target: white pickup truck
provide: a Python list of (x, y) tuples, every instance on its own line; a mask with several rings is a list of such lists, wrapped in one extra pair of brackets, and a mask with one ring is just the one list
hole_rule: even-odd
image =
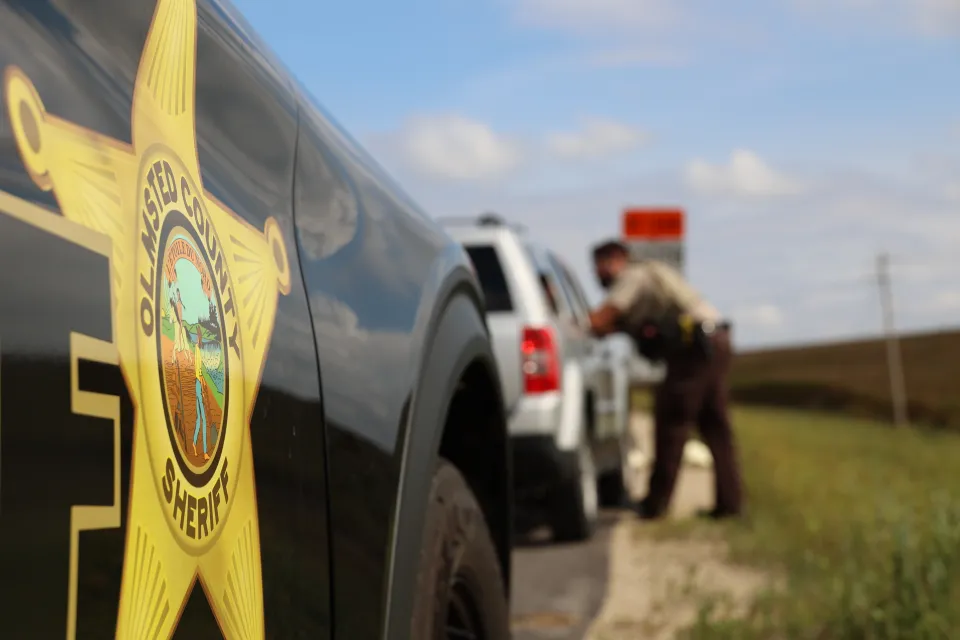
[(627, 361), (589, 333), (588, 306), (578, 279), (561, 259), (548, 249), (527, 240), (525, 233), (490, 215), (474, 220), (444, 223), (449, 233), (463, 245), (471, 258), (486, 299), (487, 320), (498, 364), (513, 450), (515, 497), (524, 514), (536, 513), (552, 527), (555, 540), (583, 540), (592, 535), (599, 505), (616, 505), (624, 501), (629, 437), (628, 382)]

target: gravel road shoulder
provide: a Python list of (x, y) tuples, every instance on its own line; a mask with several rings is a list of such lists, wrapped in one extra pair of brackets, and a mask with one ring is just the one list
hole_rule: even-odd
[[(733, 565), (726, 561), (726, 549), (722, 542), (691, 539), (661, 539), (650, 534), (648, 524), (629, 517), (618, 522), (611, 535), (607, 595), (603, 607), (584, 637), (590, 640), (668, 640), (674, 638), (677, 632), (693, 624), (706, 597), (718, 598), (732, 615), (748, 604), (767, 583), (767, 577), (760, 572)], [(713, 475), (708, 463), (703, 466), (700, 451), (694, 451), (687, 459), (681, 472), (671, 510), (671, 518), (690, 518), (699, 510), (713, 507)], [(635, 416), (632, 426), (635, 439), (642, 454), (649, 453), (652, 442), (652, 426), (648, 416)], [(639, 465), (635, 469), (631, 492), (638, 497), (644, 495), (648, 468)], [(649, 456), (638, 455), (637, 460), (648, 460)]]

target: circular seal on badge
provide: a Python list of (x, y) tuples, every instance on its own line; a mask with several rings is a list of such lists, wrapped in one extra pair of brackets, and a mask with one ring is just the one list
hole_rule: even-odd
[(153, 363), (153, 376), (147, 372), (140, 378), (144, 389), (146, 432), (150, 460), (161, 496), (161, 506), (177, 541), (187, 549), (198, 554), (217, 538), (219, 526), (229, 512), (236, 482), (231, 475), (231, 464), (239, 460), (243, 441), (239, 426), (231, 426), (231, 401), (242, 396), (242, 376), (231, 377), (231, 372), (242, 370), (232, 289), (220, 240), (206, 214), (200, 193), (189, 174), (171, 151), (157, 146), (146, 153), (140, 170), (141, 231), (139, 317), (142, 369)]

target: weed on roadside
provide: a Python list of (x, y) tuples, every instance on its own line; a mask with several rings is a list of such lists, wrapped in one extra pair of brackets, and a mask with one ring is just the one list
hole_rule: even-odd
[[(733, 561), (765, 568), (783, 577), (782, 583), (763, 592), (744, 615), (731, 616), (719, 602), (704, 595), (697, 622), (684, 635), (691, 640), (709, 639), (872, 640), (937, 640), (960, 636), (960, 498), (955, 488), (960, 488), (960, 439), (956, 436), (892, 430), (871, 423), (834, 417), (754, 409), (737, 411), (744, 472), (750, 493), (749, 514), (742, 522), (711, 528), (711, 536), (719, 533), (728, 541)], [(695, 529), (682, 532), (684, 536), (697, 535)]]

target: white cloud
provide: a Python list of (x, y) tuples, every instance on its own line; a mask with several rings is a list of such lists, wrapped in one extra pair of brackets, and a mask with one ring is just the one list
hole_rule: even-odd
[(915, 23), (923, 32), (933, 35), (947, 35), (960, 33), (960, 0), (902, 0), (909, 6), (913, 6)]
[(778, 306), (768, 303), (737, 309), (735, 309), (732, 314), (737, 325), (741, 324), (749, 328), (760, 328), (765, 329), (778, 328), (784, 324), (784, 314)]
[(446, 114), (434, 116), (420, 116), (409, 119), (400, 132), (393, 137), (391, 146), (396, 146), (408, 164), (419, 172), (432, 177), (464, 181), (484, 180), (500, 176), (516, 167), (522, 159), (521, 145), (508, 137), (498, 134), (485, 124), (462, 115)]
[[(582, 36), (642, 35), (649, 38), (659, 38), (666, 35), (675, 40), (679, 33), (691, 30), (702, 35), (707, 32), (720, 35), (711, 25), (723, 24), (722, 32), (747, 28), (751, 32), (760, 23), (755, 18), (748, 21), (749, 27), (731, 19), (729, 12), (716, 12), (714, 4), (692, 0), (501, 0), (511, 11), (515, 20), (523, 26), (556, 30)], [(948, 37), (960, 34), (960, 0), (780, 0), (784, 4), (834, 23), (841, 21), (848, 24), (889, 27), (898, 30), (906, 30), (928, 37)]]
[(799, 182), (776, 171), (770, 167), (754, 152), (742, 148), (732, 152), (728, 162), (723, 165), (712, 164), (702, 159), (696, 159), (690, 162), (686, 168), (686, 178), (688, 186), (696, 191), (712, 195), (727, 195), (743, 197), (760, 197), (793, 195), (801, 192), (802, 188)]
[(573, 60), (578, 63), (570, 66), (602, 69), (611, 69), (630, 68), (650, 66), (680, 66), (689, 62), (689, 54), (671, 48), (641, 47), (632, 45), (615, 48), (611, 48), (593, 51), (579, 56)]
[(708, 0), (494, 0), (509, 13), (515, 23), (523, 28), (547, 30), (562, 34), (569, 41), (578, 43), (578, 66), (609, 68), (660, 66), (674, 66), (685, 64), (708, 48), (737, 49), (755, 44), (760, 33), (754, 12), (730, 11), (726, 4)]
[(552, 160), (589, 161), (625, 153), (644, 145), (649, 139), (648, 132), (630, 125), (601, 117), (583, 117), (577, 129), (546, 133), (540, 139), (512, 137), (497, 131), (487, 124), (459, 114), (411, 117), (398, 132), (370, 136), (368, 142), (382, 154), (387, 164), (405, 174), (412, 172), (422, 177), (445, 180), (451, 183), (473, 182), (480, 185), (501, 179), (506, 175), (550, 165)]
[(625, 152), (636, 148), (649, 140), (646, 132), (626, 124), (601, 118), (585, 118), (580, 130), (572, 132), (556, 132), (547, 135), (545, 141), (546, 148), (553, 155), (567, 159), (591, 159)]
[(952, 290), (940, 292), (934, 299), (934, 305), (936, 309), (951, 311), (960, 310), (960, 291)]
[(956, 181), (958, 182), (947, 184), (944, 188), (944, 194), (946, 198), (952, 202), (960, 203), (960, 180)]
[(936, 37), (960, 34), (960, 0), (791, 0), (791, 4), (803, 10), (816, 10), (821, 16), (840, 17), (845, 14), (862, 23), (886, 24), (895, 28), (909, 30), (924, 36)]
[(677, 23), (681, 17), (677, 2), (670, 0), (512, 0), (515, 18), (522, 24), (530, 26), (560, 29), (583, 33), (617, 30), (628, 31), (653, 30)]

